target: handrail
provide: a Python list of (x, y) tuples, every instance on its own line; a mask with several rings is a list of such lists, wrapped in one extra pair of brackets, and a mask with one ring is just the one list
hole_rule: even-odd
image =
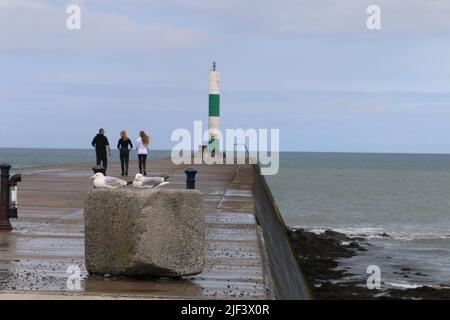
[(234, 150), (232, 151), (237, 151), (236, 148), (236, 147), (240, 145), (245, 147), (246, 153), (249, 157), (250, 154), (248, 148), (246, 144), (236, 143), (234, 143)]
[[(246, 144), (238, 143), (234, 143), (234, 150), (232, 151), (237, 153), (237, 149), (236, 147), (240, 145), (240, 146), (244, 146), (246, 155), (246, 160), (249, 159), (248, 163), (251, 164), (260, 164), (260, 163), (257, 157), (254, 163), (251, 163), (250, 158), (251, 160), (250, 152)], [(235, 155), (237, 156), (237, 154)]]

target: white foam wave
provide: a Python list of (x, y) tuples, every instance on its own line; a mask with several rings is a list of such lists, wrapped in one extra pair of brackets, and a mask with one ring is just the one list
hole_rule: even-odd
[(386, 284), (391, 285), (389, 286), (405, 289), (415, 289), (421, 287), (423, 287), (423, 285), (413, 284), (405, 282), (386, 282)]
[(428, 233), (410, 232), (403, 231), (401, 232), (394, 232), (384, 229), (380, 227), (350, 227), (346, 228), (322, 227), (293, 227), (293, 229), (304, 229), (310, 232), (317, 234), (321, 234), (328, 230), (332, 230), (346, 235), (352, 237), (363, 237), (367, 239), (390, 239), (404, 241), (427, 240), (431, 240), (450, 239), (450, 230), (440, 230), (435, 233), (426, 232)]

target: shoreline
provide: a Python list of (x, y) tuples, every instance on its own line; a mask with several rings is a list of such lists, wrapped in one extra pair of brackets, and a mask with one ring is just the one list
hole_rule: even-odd
[[(392, 288), (385, 288), (385, 282), (381, 282), (382, 288), (378, 290), (369, 290), (365, 284), (351, 279), (353, 275), (344, 269), (340, 268), (342, 260), (353, 257), (370, 250), (370, 245), (365, 237), (350, 237), (342, 233), (330, 230), (318, 234), (302, 229), (293, 229), (287, 228), (289, 237), (298, 262), (312, 293), (313, 299), (324, 300), (346, 300), (350, 299), (369, 300), (380, 299), (411, 300), (415, 299), (434, 300), (450, 300), (450, 288), (434, 288), (426, 285), (415, 288), (396, 289)], [(403, 268), (398, 271), (399, 276), (407, 277), (416, 271), (409, 268)]]

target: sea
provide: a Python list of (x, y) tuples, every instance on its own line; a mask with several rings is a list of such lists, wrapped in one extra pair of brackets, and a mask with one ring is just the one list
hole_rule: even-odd
[[(363, 237), (368, 250), (348, 259), (341, 259), (338, 267), (352, 274), (348, 281), (359, 281), (364, 286), (368, 277), (367, 267), (378, 266), (381, 272), (381, 279), (384, 286), (399, 288), (413, 288), (424, 285), (435, 287), (450, 287), (450, 155), (416, 154), (317, 153), (297, 152), (281, 152), (280, 157), (280, 170), (278, 174), (266, 178), (287, 225), (292, 228), (301, 228), (318, 233), (329, 229), (344, 233), (349, 236)], [(94, 150), (74, 149), (0, 149), (0, 161), (12, 164), (14, 168), (25, 168), (57, 164), (95, 163), (95, 154)], [(150, 159), (164, 159), (170, 157), (170, 150), (150, 150)], [(114, 151), (110, 161), (119, 160), (118, 152)], [(137, 156), (132, 151), (131, 160)]]
[(347, 281), (360, 281), (361, 285), (366, 285), (369, 275), (368, 266), (379, 266), (382, 284), (387, 288), (414, 288), (425, 285), (438, 288), (450, 287), (450, 155), (416, 154), (317, 153), (292, 152), (280, 154), (280, 170), (277, 175), (266, 177), (287, 225), (292, 228), (302, 228), (319, 234), (327, 229), (344, 233), (349, 236), (364, 237), (367, 251), (348, 259), (342, 259), (338, 268), (343, 269), (354, 275)]
[[(14, 169), (37, 167), (51, 165), (67, 164), (94, 163), (96, 162), (95, 150), (91, 149), (24, 149), (0, 148), (0, 163), (8, 163), (12, 165)], [(160, 159), (170, 158), (171, 152), (167, 150), (151, 150), (149, 153), (149, 159), (159, 160)], [(112, 155), (109, 159), (109, 161), (120, 161), (119, 152), (116, 150), (112, 150)], [(137, 160), (136, 152), (130, 151), (130, 160)]]

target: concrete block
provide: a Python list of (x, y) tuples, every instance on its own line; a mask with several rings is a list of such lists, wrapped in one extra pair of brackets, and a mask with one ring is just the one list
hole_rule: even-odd
[(85, 256), (87, 272), (95, 274), (104, 274), (121, 275), (134, 277), (157, 276), (177, 277), (198, 274), (202, 272), (204, 265), (204, 227), (203, 194), (195, 190), (145, 189), (137, 189), (130, 187), (115, 189), (95, 189), (90, 192), (86, 201), (84, 213), (85, 221)]

